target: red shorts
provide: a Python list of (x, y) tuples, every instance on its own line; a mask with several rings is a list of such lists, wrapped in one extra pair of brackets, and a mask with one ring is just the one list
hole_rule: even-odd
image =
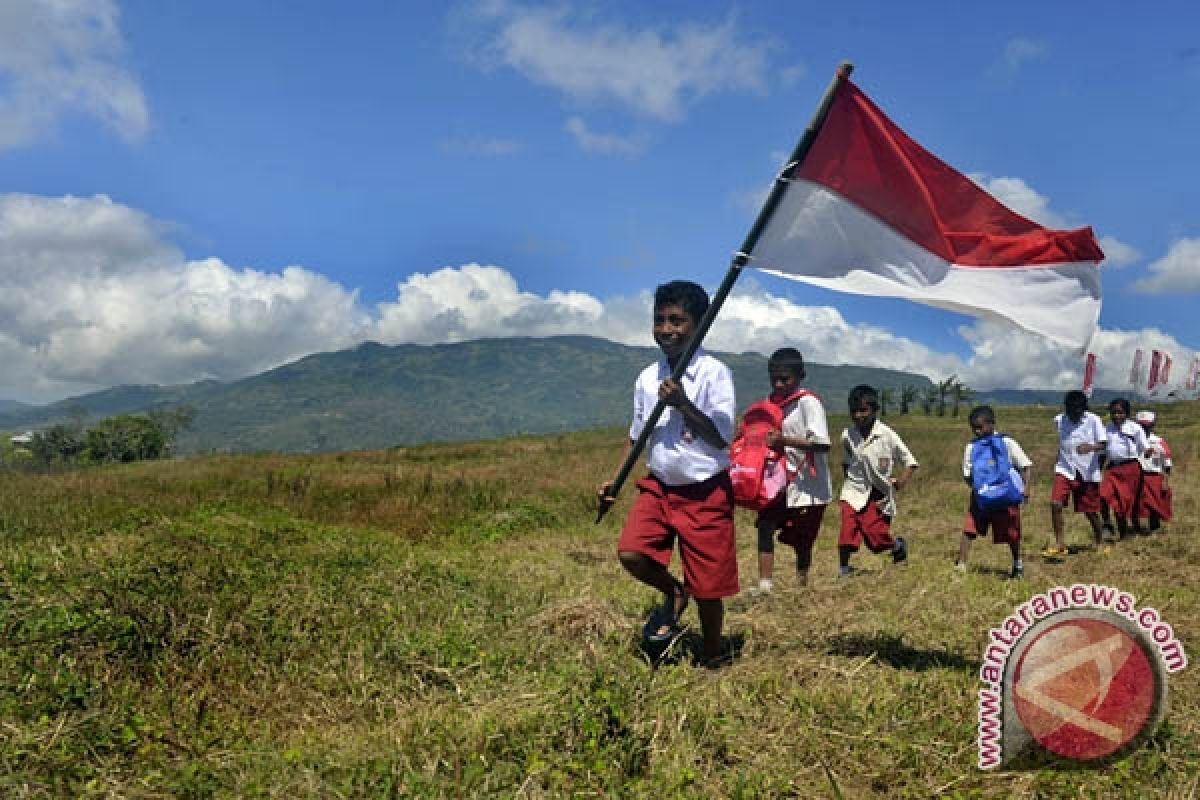
[(1138, 518), (1148, 518), (1152, 512), (1156, 514), (1163, 520), (1170, 521), (1172, 514), (1172, 494), (1171, 489), (1163, 486), (1163, 474), (1146, 472), (1143, 476), (1142, 488), (1135, 513)]
[(1051, 492), (1051, 502), (1056, 506), (1065, 507), (1067, 499), (1071, 498), (1075, 513), (1096, 513), (1100, 511), (1100, 496), (1098, 483), (1084, 481), (1080, 479), (1070, 479), (1055, 471)]
[(1127, 518), (1132, 515), (1141, 487), (1142, 470), (1139, 462), (1135, 459), (1107, 467), (1104, 473), (1099, 492), (1102, 499), (1118, 517)]
[(986, 513), (979, 509), (973, 493), (969, 501), (968, 509), (963, 522), (963, 534), (972, 539), (980, 535), (987, 535), (990, 527), (994, 543), (999, 544), (1019, 542), (1021, 537), (1021, 505), (1015, 505), (990, 513)]
[(873, 494), (861, 511), (856, 511), (845, 501), (840, 501), (842, 517), (838, 543), (839, 547), (848, 547), (856, 551), (865, 540), (868, 549), (875, 553), (891, 550), (895, 543), (890, 533), (891, 518), (880, 512), (876, 502), (876, 498)]
[(739, 589), (732, 488), (728, 474), (724, 472), (703, 482), (678, 486), (667, 486), (651, 475), (636, 482), (639, 493), (626, 519), (618, 544), (618, 551), (642, 553), (665, 567), (670, 564), (676, 539), (678, 539), (685, 586), (692, 595), (700, 599), (716, 599), (738, 594)]
[(786, 506), (786, 492), (780, 500), (758, 514), (755, 528), (761, 528), (765, 525), (769, 525), (771, 529), (780, 531), (778, 541), (798, 549), (811, 550), (819, 533), (826, 505), (822, 504), (818, 505), (791, 507)]

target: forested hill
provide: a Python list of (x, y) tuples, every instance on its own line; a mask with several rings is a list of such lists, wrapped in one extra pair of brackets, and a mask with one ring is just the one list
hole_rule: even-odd
[[(90, 422), (105, 416), (184, 404), (197, 410), (192, 429), (180, 435), (180, 452), (277, 450), (294, 452), (375, 448), (424, 442), (494, 438), (520, 433), (546, 433), (625, 424), (629, 418), (632, 384), (638, 372), (659, 355), (657, 349), (629, 347), (590, 336), (492, 339), (432, 346), (363, 344), (350, 350), (312, 355), (264, 373), (230, 383), (205, 382), (181, 386), (125, 386), (0, 415), (0, 430), (41, 426), (74, 418)], [(809, 364), (807, 384), (832, 408), (841, 409), (849, 388), (860, 382), (896, 389), (908, 384), (923, 389), (931, 384), (923, 375), (874, 368)], [(766, 358), (757, 354), (718, 354), (734, 371), (741, 408), (767, 393)]]

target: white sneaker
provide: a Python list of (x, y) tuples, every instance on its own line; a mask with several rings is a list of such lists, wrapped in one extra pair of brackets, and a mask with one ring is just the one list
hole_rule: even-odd
[(756, 594), (770, 594), (774, 587), (773, 581), (770, 579), (763, 578), (759, 580), (756, 590)]
[(954, 570), (960, 573), (965, 573), (967, 570), (967, 565), (962, 562), (956, 562), (954, 565)]

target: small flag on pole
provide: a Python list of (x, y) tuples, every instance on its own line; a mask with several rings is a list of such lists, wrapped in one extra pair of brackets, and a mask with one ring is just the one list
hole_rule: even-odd
[(1129, 380), (1130, 384), (1136, 386), (1139, 382), (1142, 364), (1144, 357), (1144, 353), (1142, 349), (1138, 348), (1135, 352), (1129, 376)]
[(1089, 352), (1086, 357), (1082, 387), (1082, 391), (1090, 398), (1092, 394), (1097, 360), (1095, 353)]
[(1160, 372), (1158, 383), (1161, 385), (1166, 385), (1169, 381), (1169, 377), (1172, 360), (1170, 354), (1163, 352), (1163, 361)]
[(1082, 355), (1095, 329), (1102, 301), (1098, 263), (1105, 257), (1089, 227), (1066, 231), (1047, 229), (1007, 208), (971, 180), (923, 148), (896, 125), (848, 79), (841, 86), (804, 162), (784, 169), (790, 183), (752, 251), (750, 265), (778, 275), (830, 289), (859, 294), (897, 297), (980, 317), (999, 318), (1068, 345)]
[(1195, 390), (1197, 387), (1197, 379), (1200, 374), (1200, 356), (1193, 359), (1190, 370), (1188, 379), (1185, 387), (1190, 390)]
[(1152, 353), (1147, 384), (1147, 390), (1152, 390), (1158, 382), (1162, 359), (1162, 352), (1153, 349)]

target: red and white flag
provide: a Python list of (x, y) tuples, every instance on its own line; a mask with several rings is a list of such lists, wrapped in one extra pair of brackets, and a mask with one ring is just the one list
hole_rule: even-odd
[(1142, 349), (1138, 348), (1135, 352), (1129, 376), (1129, 382), (1134, 385), (1138, 384), (1142, 364), (1144, 357), (1144, 353)]
[(1092, 394), (1096, 367), (1097, 358), (1095, 353), (1089, 352), (1086, 357), (1082, 387), (1082, 391), (1090, 398)]
[(1152, 353), (1147, 384), (1147, 390), (1153, 389), (1158, 382), (1159, 375), (1162, 359), (1162, 352), (1153, 349)]
[(1190, 390), (1196, 389), (1197, 385), (1197, 379), (1200, 374), (1200, 357), (1198, 357), (1193, 359), (1190, 370), (1188, 379), (1185, 387)]
[(1065, 232), (1046, 229), (1007, 208), (969, 179), (928, 152), (891, 121), (848, 79), (841, 80), (828, 114), (803, 162), (789, 171), (790, 183), (754, 246), (750, 264), (773, 274), (844, 292), (902, 298), (975, 316), (999, 318), (1084, 351), (1094, 331), (1102, 303), (1098, 264), (1104, 256), (1089, 227)]
[(1172, 362), (1171, 356), (1167, 353), (1164, 352), (1162, 364), (1160, 371), (1158, 382), (1161, 385), (1166, 385), (1169, 380), (1169, 375)]

